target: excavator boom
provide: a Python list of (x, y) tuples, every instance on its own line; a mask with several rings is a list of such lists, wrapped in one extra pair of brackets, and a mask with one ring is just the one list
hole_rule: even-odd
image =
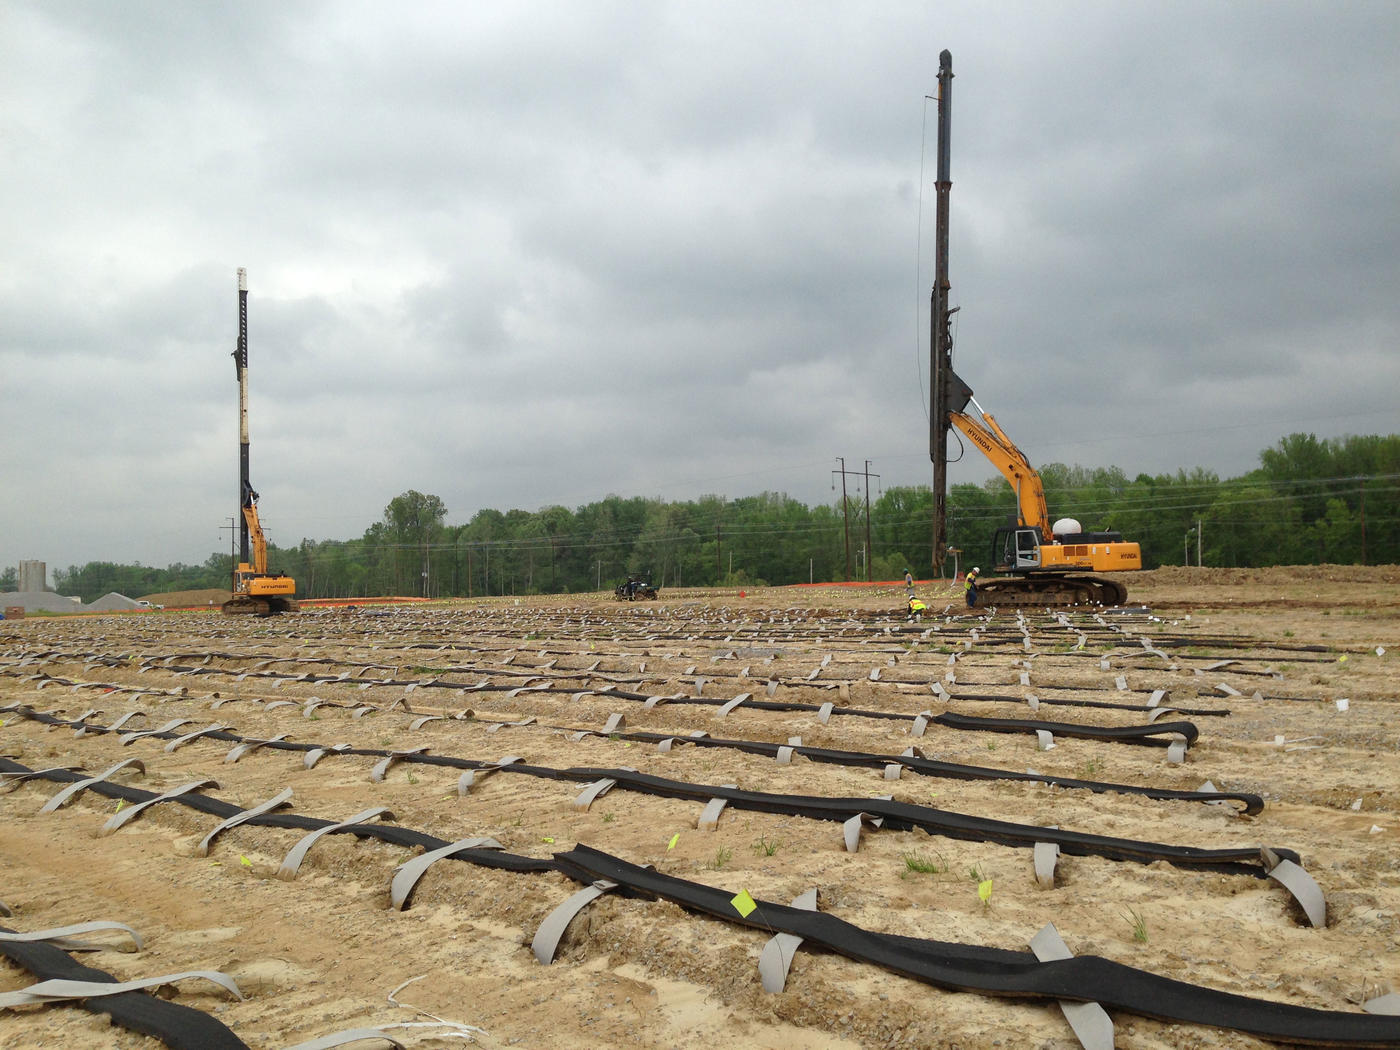
[(1049, 541), (1051, 533), (1047, 506), (1042, 481), (1022, 451), (1015, 446), (992, 417), (982, 412), (982, 422), (962, 411), (948, 414), (948, 422), (976, 445), (1009, 483), (1016, 495), (1018, 511), (1018, 525), (1036, 529), (1044, 540)]

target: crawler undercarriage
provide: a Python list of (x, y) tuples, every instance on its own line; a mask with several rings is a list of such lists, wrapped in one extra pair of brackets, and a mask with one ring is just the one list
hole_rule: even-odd
[(998, 577), (978, 581), (975, 607), (991, 607), (1029, 606), (1044, 607), (1093, 606), (1115, 606), (1124, 604), (1127, 599), (1127, 588), (1117, 581), (1097, 576), (1058, 576), (1035, 575)]

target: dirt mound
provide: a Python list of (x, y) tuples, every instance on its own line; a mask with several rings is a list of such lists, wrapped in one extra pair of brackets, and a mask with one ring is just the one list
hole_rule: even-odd
[(1370, 566), (1338, 565), (1324, 564), (1312, 566), (1281, 566), (1261, 568), (1229, 568), (1182, 566), (1164, 566), (1157, 569), (1134, 573), (1128, 578), (1145, 584), (1186, 585), (1203, 587), (1222, 586), (1238, 587), (1242, 585), (1282, 585), (1309, 582), (1372, 584), (1379, 583), (1400, 583), (1400, 565)]

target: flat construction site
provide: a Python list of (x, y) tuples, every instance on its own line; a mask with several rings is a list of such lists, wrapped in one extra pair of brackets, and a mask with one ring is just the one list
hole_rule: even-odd
[[(227, 974), (244, 999), (201, 977), (183, 977), (151, 993), (227, 1026), (230, 1041), (182, 1044), (280, 1049), (345, 1029), (379, 1028), (405, 1046), (675, 1048), (1078, 1047), (1055, 993), (1104, 1004), (1119, 1048), (1278, 1046), (1287, 1031), (1349, 1033), (1369, 1045), (1400, 1045), (1400, 1020), (1362, 1009), (1400, 984), (1400, 568), (1312, 567), (1262, 570), (1164, 569), (1128, 576), (1130, 609), (968, 613), (951, 584), (920, 585), (929, 613), (911, 623), (898, 586), (664, 592), (657, 602), (620, 603), (600, 594), (318, 610), (266, 620), (174, 611), (0, 622), (0, 927), (25, 932), (103, 920), (132, 927), (81, 934), (106, 950), (68, 954), (120, 982), (200, 970)], [(7, 1048), (182, 1045), (111, 1025), (99, 999), (0, 1011), (0, 1044)], [(809, 889), (818, 913), (804, 942), (778, 941), (790, 965), (783, 990), (764, 990), (759, 959)], [(547, 966), (531, 950), (541, 926), (571, 895), (596, 884), (603, 892), (568, 923)], [(1052, 922), (1075, 963), (1040, 964), (1028, 942)], [(322, 834), (289, 878), (278, 873), (310, 830), (355, 818), (358, 831)], [(1282, 881), (1296, 869), (1326, 903), (1312, 918)], [(1273, 1004), (1310, 1008), (1316, 1030), (1278, 1009), (1271, 1033), (1249, 1034)], [(28, 968), (1, 961), (0, 996), (39, 980)], [(227, 818), (291, 791), (273, 811), (205, 838)], [(41, 813), (67, 784), (106, 777)], [(448, 856), (420, 869), (409, 862), (440, 846)], [(193, 785), (189, 793), (143, 807), (153, 796)]]

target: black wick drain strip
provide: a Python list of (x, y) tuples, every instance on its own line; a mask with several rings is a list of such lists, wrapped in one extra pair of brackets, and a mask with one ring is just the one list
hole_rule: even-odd
[[(1150, 712), (1153, 708), (1145, 705), (1102, 701), (1049, 697), (1036, 692), (1038, 703), (1042, 706), (1058, 706), (1131, 711), (1142, 713)], [(1008, 694), (950, 692), (946, 698), (946, 702), (990, 702), (1016, 704), (1024, 704), (1028, 701), (1023, 696)], [(1162, 703), (1176, 713), (1201, 717), (1229, 717), (1233, 713), (1227, 708), (1205, 708), (1181, 705), (1170, 701)], [(1036, 689), (1072, 689), (1077, 687), (1053, 685), (1040, 685)]]
[(772, 933), (787, 933), (842, 955), (945, 988), (1003, 996), (1089, 1002), (1159, 1020), (1232, 1029), (1283, 1042), (1355, 1047), (1400, 1045), (1400, 1017), (1342, 1013), (1262, 1000), (1181, 982), (1092, 955), (1042, 963), (1031, 953), (872, 932), (829, 914), (760, 901), (746, 917), (739, 914), (730, 891), (685, 880), (632, 864), (582, 844), (565, 853), (554, 854), (558, 869), (578, 882), (612, 881), (629, 896), (670, 901), (686, 909)]
[[(891, 721), (913, 721), (920, 718), (957, 730), (1033, 733), (1037, 730), (1048, 730), (1059, 736), (1079, 737), (1167, 747), (1177, 733), (1184, 736), (1192, 743), (1200, 736), (1197, 727), (1188, 722), (1159, 723), (1126, 727), (1100, 727), (1075, 723), (1048, 722), (1040, 720), (994, 719), (949, 712), (929, 718), (921, 713), (916, 714), (794, 702), (779, 702), (752, 698), (751, 694), (743, 693), (741, 704), (752, 709), (785, 713), (815, 713), (825, 721), (831, 717), (852, 717)], [(611, 688), (570, 693), (577, 696), (596, 695), (652, 704), (724, 707), (735, 703), (740, 698), (668, 697)], [(1012, 703), (1025, 704), (1023, 697), (996, 697)], [(524, 688), (521, 693), (558, 691)], [(1129, 709), (1148, 712), (1153, 709), (1137, 706)], [(950, 702), (965, 698), (960, 696), (949, 696)], [(1172, 704), (1170, 711), (1181, 711)]]
[[(446, 853), (454, 844), (422, 832), (381, 824), (343, 825), (310, 817), (268, 814), (248, 820), (248, 824), (330, 830), (444, 853), (445, 857), (502, 870), (521, 872), (555, 871), (584, 886), (610, 882), (626, 897), (645, 900), (664, 899), (692, 912), (776, 934), (786, 933), (844, 956), (944, 988), (1039, 1000), (1095, 1001), (1115, 1009), (1165, 1021), (1232, 1029), (1283, 1042), (1352, 1047), (1400, 1047), (1400, 1017), (1330, 1011), (1263, 1000), (1188, 984), (1091, 955), (1040, 963), (1035, 954), (869, 931), (830, 914), (756, 900), (754, 908), (741, 915), (730, 891), (670, 876), (625, 861), (582, 844), (546, 859), (524, 857), (489, 848), (463, 848)], [(241, 808), (213, 797), (187, 793), (170, 800), (229, 819), (245, 812)], [(90, 788), (105, 796), (145, 803), (158, 797), (154, 793), (101, 781)], [(45, 770), (35, 776), (70, 783), (80, 775), (69, 770)], [(36, 772), (0, 757), (0, 771), (17, 775)], [(209, 1043), (199, 1045), (237, 1050), (238, 1043)]]
[[(311, 684), (354, 684), (359, 688), (436, 688), (469, 692), (526, 690), (556, 693), (574, 693), (551, 682), (539, 687), (512, 684), (468, 683), (439, 678), (429, 680), (363, 679), (348, 675), (286, 674), (264, 669), (273, 662), (294, 662), (291, 658), (259, 659), (251, 671), (173, 664), (174, 657), (158, 658), (159, 665), (181, 676), (224, 675), (240, 681), (250, 676), (268, 679), (274, 688), (287, 681)], [(583, 692), (612, 692), (627, 698), (648, 698), (648, 694), (632, 693), (618, 689), (618, 683), (641, 684), (648, 676), (596, 672), (596, 667), (567, 670), (553, 667), (552, 660), (545, 667), (481, 668), (477, 672), (493, 676), (515, 677), (521, 680), (610, 678), (615, 684)], [(936, 679), (925, 681), (872, 678), (867, 680), (905, 688), (931, 686), (945, 700), (1021, 703), (1025, 698), (1013, 694), (975, 693), (947, 694)], [(1091, 700), (1041, 697), (1038, 702), (1046, 705), (1144, 711), (1155, 706)], [(770, 697), (776, 686), (830, 688), (851, 684), (859, 679), (817, 682), (811, 675), (800, 679), (766, 678)], [(688, 671), (676, 676), (660, 675), (651, 677), (693, 679), (701, 689), (706, 681), (725, 679), (761, 681), (744, 673), (730, 674), (714, 670), (703, 676)], [(1217, 717), (1229, 716), (1229, 709), (1189, 707), (1173, 704), (1172, 709), (1182, 714)], [(102, 683), (80, 683), (41, 674), (25, 676), (74, 687), (101, 687)], [(816, 710), (816, 705), (774, 703), (771, 707), (776, 710)], [(711, 703), (713, 698), (677, 696), (674, 702)], [(1041, 689), (1075, 690), (1080, 687), (1043, 683)], [(845, 715), (868, 716), (864, 711), (842, 708), (838, 712)], [(1261, 696), (1257, 699), (1302, 699), (1291, 696)], [(156, 660), (141, 664), (140, 672), (157, 666)], [(360, 665), (360, 670), (371, 668), (386, 669), (384, 665)]]
[[(159, 1040), (174, 1050), (248, 1050), (247, 1044), (216, 1018), (193, 1008), (138, 991), (130, 991), (78, 1000), (77, 1005), (89, 1012), (107, 1014), (115, 1025)], [(79, 963), (65, 952), (48, 943), (0, 940), (0, 953), (42, 980), (58, 980), (113, 984), (119, 983), (111, 974)], [(11, 933), (16, 931), (0, 928), (0, 932)]]
[[(1275, 858), (1301, 865), (1298, 852), (1280, 847), (1237, 847), (1212, 849), (1165, 844), (1020, 824), (872, 797), (831, 798), (749, 791), (717, 785), (696, 784), (619, 768), (578, 767), (559, 769), (516, 762), (506, 764), (413, 752), (353, 748), (331, 749), (327, 746), (281, 740), (264, 743), (263, 749), (363, 756), (466, 770), (490, 769), (554, 780), (591, 783), (609, 779), (618, 787), (649, 795), (706, 802), (719, 797), (735, 808), (844, 823), (861, 814), (880, 819), (892, 830), (906, 831), (919, 828), (931, 834), (963, 840), (992, 842), (1019, 848), (1033, 848), (1038, 843), (1051, 843), (1067, 854), (1150, 864), (1162, 859), (1181, 868), (1209, 870), (1267, 878), (1276, 864), (1262, 854), (1267, 848)], [(47, 724), (72, 726), (76, 724), (20, 706), (10, 708), (25, 717)], [(241, 744), (245, 738), (223, 729), (211, 729), (203, 737)], [(153, 731), (145, 735), (163, 739), (177, 739), (176, 732)], [(108, 732), (107, 728), (80, 722), (83, 732)], [(255, 818), (251, 823), (274, 823), (283, 818), (272, 815)], [(73, 780), (78, 775), (59, 770), (44, 772)]]
[(992, 718), (945, 712), (928, 720), (930, 724), (937, 724), (947, 729), (1004, 733), (1032, 733), (1046, 731), (1058, 736), (1161, 747), (1168, 747), (1178, 735), (1185, 737), (1188, 743), (1194, 743), (1200, 734), (1197, 727), (1189, 721), (1162, 722), (1137, 726), (1105, 727), (1031, 719)]
[[(746, 692), (732, 698), (664, 696), (633, 692), (610, 687), (602, 689), (569, 690), (547, 685), (541, 687), (480, 685), (476, 686), (450, 686), (469, 694), (491, 691), (506, 692), (514, 696), (537, 693), (567, 695), (577, 698), (594, 695), (648, 703), (718, 707), (725, 714), (741, 704), (753, 709), (785, 713), (814, 712), (825, 721), (831, 717), (840, 716), (892, 721), (914, 721), (921, 718), (953, 730), (1032, 734), (1042, 731), (1058, 736), (1162, 747), (1168, 747), (1180, 737), (1189, 745), (1199, 737), (1199, 730), (1193, 723), (1182, 721), (1164, 722), (1133, 726), (1109, 727), (1031, 719), (988, 718), (947, 712), (930, 718), (924, 713), (917, 714), (756, 699)], [(410, 689), (435, 687), (450, 688), (442, 683), (399, 682), (388, 680), (374, 684), (406, 687)], [(72, 681), (45, 676), (48, 682), (80, 687)], [(272, 676), (280, 681), (288, 679)]]
[[(913, 747), (898, 756), (811, 746), (714, 737), (709, 735), (663, 733), (615, 728), (613, 720), (602, 730), (581, 727), (540, 724), (543, 729), (567, 733), (572, 738), (600, 736), (658, 745), (666, 751), (678, 744), (728, 749), (780, 759), (784, 750), (817, 762), (863, 768), (889, 769), (896, 766), (924, 776), (971, 781), (1004, 781), (1045, 784), (1060, 788), (1141, 796), (1160, 801), (1184, 801), (1204, 803), (1237, 803), (1241, 815), (1254, 816), (1263, 811), (1264, 803), (1259, 794), (1211, 789), (1187, 790), (1090, 780), (1036, 772), (1024, 772), (950, 762), (929, 758)], [(27, 717), (50, 724), (68, 726), (83, 732), (105, 730), (86, 721), (93, 713), (71, 720), (16, 707)], [(235, 761), (250, 751), (281, 741), (282, 737), (271, 740), (243, 740), (225, 761)], [(410, 728), (416, 728), (426, 722), (444, 720), (436, 715), (417, 720)], [(327, 705), (318, 701), (309, 701), (303, 711)], [(119, 727), (105, 727), (109, 733)], [(615, 716), (620, 727), (621, 716)]]
[(813, 761), (859, 768), (882, 768), (895, 764), (921, 775), (971, 781), (999, 780), (1045, 784), (1068, 789), (1085, 789), (1098, 793), (1132, 794), (1163, 801), (1223, 802), (1240, 803), (1240, 814), (1253, 816), (1264, 810), (1262, 796), (1246, 792), (1194, 791), (1085, 780), (1049, 774), (1022, 772), (954, 763), (928, 758), (920, 754), (889, 755), (800, 745), (782, 745), (769, 742), (627, 730), (605, 731), (546, 726), (550, 728), (596, 736), (616, 737), (622, 740), (660, 744), (668, 740), (678, 744), (731, 749), (776, 758), (784, 747)]

